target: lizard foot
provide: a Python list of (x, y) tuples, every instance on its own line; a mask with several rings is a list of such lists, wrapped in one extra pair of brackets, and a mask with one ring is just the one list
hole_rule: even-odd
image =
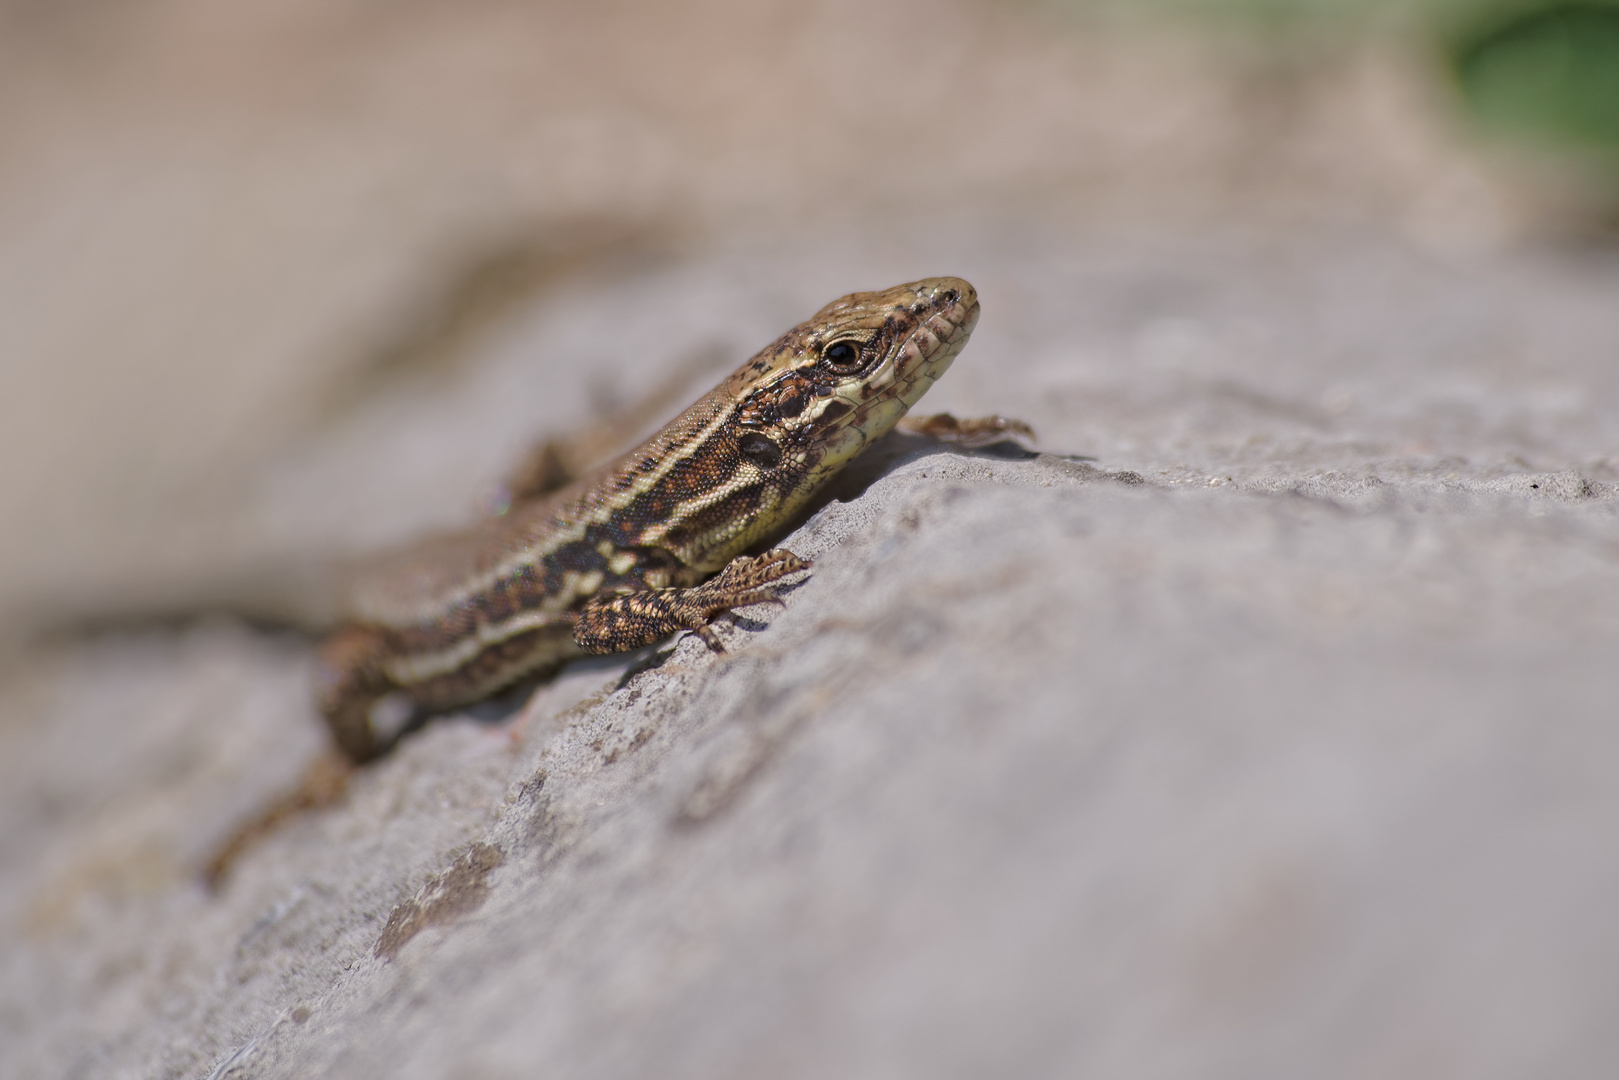
[(770, 586), (787, 576), (809, 569), (812, 564), (788, 551), (777, 548), (758, 557), (738, 556), (711, 580), (695, 587), (651, 590), (593, 600), (579, 611), (574, 630), (575, 641), (585, 653), (602, 654), (628, 651), (657, 641), (681, 629), (695, 632), (714, 652), (725, 653), (723, 645), (708, 623), (717, 615), (748, 604), (780, 601)]

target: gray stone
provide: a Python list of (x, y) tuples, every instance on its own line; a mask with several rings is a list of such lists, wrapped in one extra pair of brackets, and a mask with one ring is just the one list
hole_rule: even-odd
[[(1041, 453), (957, 452), (911, 436), (888, 440), (786, 542), (817, 567), (780, 607), (753, 607), (719, 629), (732, 651), (718, 658), (689, 636), (643, 655), (575, 664), (507, 715), (440, 719), (356, 779), (344, 805), (295, 820), (248, 853), (215, 896), (195, 876), (223, 835), (293, 781), (321, 743), (305, 694), (308, 644), (215, 619), (43, 647), (5, 682), (0, 757), (0, 1074), (22, 1077), (1018, 1076), (1588, 1075), (1613, 1058), (1619, 970), (1618, 731), (1619, 553), (1619, 265), (1604, 257), (1519, 254), (1445, 260), (1387, 241), (1341, 236), (1180, 241), (983, 229), (881, 243), (847, 235), (776, 249), (724, 249), (541, 306), (465, 373), (457, 395), (396, 393), (265, 485), (264, 520), (302, 521), (333, 549), (357, 541), (319, 492), (352, 453), (410, 465), (409, 447), (508, 437), (522, 414), (516, 360), (594, 335), (601, 347), (650, 338), (671, 310), (693, 312), (660, 351), (628, 349), (625, 372), (650, 370), (725, 332), (755, 346), (836, 293), (928, 273), (964, 273), (984, 296), (979, 334), (924, 406), (1024, 416), (1041, 432)], [(399, 441), (390, 455), (352, 437), (363, 428)]]

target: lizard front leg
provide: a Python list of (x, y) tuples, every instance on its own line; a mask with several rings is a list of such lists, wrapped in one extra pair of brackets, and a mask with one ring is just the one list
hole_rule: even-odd
[(738, 556), (711, 580), (694, 587), (649, 590), (594, 599), (578, 611), (574, 627), (574, 640), (586, 654), (607, 654), (632, 650), (659, 640), (683, 629), (697, 633), (714, 652), (725, 653), (723, 645), (708, 623), (713, 618), (736, 607), (760, 602), (780, 600), (769, 586), (791, 574), (810, 569), (810, 562), (780, 548), (756, 557)]

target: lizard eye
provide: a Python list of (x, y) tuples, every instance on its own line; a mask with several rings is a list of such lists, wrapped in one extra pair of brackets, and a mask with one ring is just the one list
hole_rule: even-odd
[(840, 340), (827, 345), (822, 351), (822, 359), (834, 373), (845, 375), (852, 374), (858, 371), (862, 364), (861, 350), (858, 343), (846, 340)]

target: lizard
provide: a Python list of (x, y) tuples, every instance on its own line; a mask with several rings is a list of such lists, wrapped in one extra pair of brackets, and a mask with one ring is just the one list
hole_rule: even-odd
[[(810, 562), (783, 548), (747, 554), (782, 529), (842, 467), (897, 424), (962, 351), (978, 321), (976, 290), (961, 278), (939, 277), (843, 296), (772, 342), (650, 438), (612, 462), (557, 488), (542, 480), (513, 492), (509, 508), (473, 529), (428, 541), (376, 562), (355, 578), (343, 603), (347, 615), (319, 648), (315, 694), (334, 741), (351, 763), (365, 763), (389, 749), (384, 712), (438, 712), (475, 702), (578, 655), (624, 653), (689, 630), (719, 654), (726, 649), (709, 622), (736, 607), (777, 599), (773, 586), (812, 568)], [(996, 417), (961, 422), (943, 414), (910, 422), (911, 429), (966, 443), (1030, 433), (1025, 424)]]
[(979, 305), (975, 288), (958, 277), (939, 277), (843, 296), (778, 338), (643, 443), (604, 466), (570, 480), (574, 454), (543, 443), (518, 470), (493, 515), (473, 527), (378, 558), (350, 579), (336, 603), (341, 617), (317, 651), (316, 699), (338, 752), (315, 760), (298, 788), (237, 829), (207, 864), (203, 878), (213, 888), (243, 851), (289, 816), (336, 802), (351, 770), (386, 753), (400, 732), (398, 720), (471, 704), (580, 655), (624, 653), (688, 630), (718, 654), (726, 649), (709, 622), (734, 608), (779, 599), (773, 586), (811, 569), (810, 561), (781, 548), (748, 554), (786, 528), (819, 490), (864, 449), (896, 427), (970, 447), (1034, 437), (1027, 423), (995, 416), (960, 421), (948, 413), (909, 418), (906, 413), (962, 352), (978, 321)]

